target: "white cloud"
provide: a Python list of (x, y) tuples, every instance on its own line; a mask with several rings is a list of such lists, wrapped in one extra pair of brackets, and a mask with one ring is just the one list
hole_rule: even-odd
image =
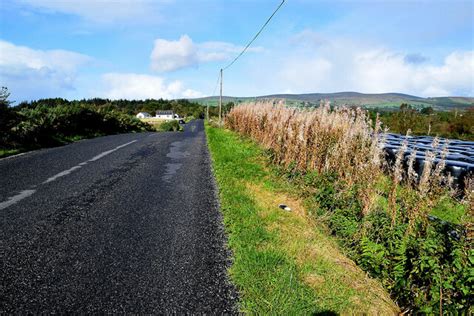
[(102, 76), (102, 79), (105, 86), (104, 96), (111, 99), (157, 99), (161, 98), (165, 99), (188, 98), (199, 97), (203, 96), (200, 92), (185, 88), (182, 82), (177, 80), (169, 83), (168, 84), (164, 78), (144, 74), (124, 73), (107, 73)]
[(88, 56), (73, 52), (64, 50), (36, 50), (23, 46), (18, 46), (8, 42), (0, 40), (0, 66), (5, 67), (22, 67), (34, 70), (40, 70), (44, 68), (58, 69), (64, 71), (74, 71), (77, 67), (79, 65), (91, 60)]
[[(90, 64), (93, 59), (88, 56), (65, 50), (36, 50), (28, 47), (20, 46), (0, 40), (0, 85), (8, 87), (11, 93), (11, 100), (19, 101), (50, 97), (105, 97), (113, 99), (131, 99), (162, 98), (169, 99), (202, 97), (201, 93), (184, 86), (180, 80), (168, 82), (162, 77), (143, 74), (125, 73), (107, 73), (98, 78), (94, 75), (86, 75), (81, 71), (84, 65)], [(96, 83), (102, 79), (103, 88)]]
[[(199, 62), (225, 61), (235, 57), (242, 51), (244, 47), (235, 45), (231, 43), (226, 42), (212, 41), (200, 43), (197, 45), (198, 49), (197, 53)], [(246, 52), (262, 52), (264, 48), (260, 47), (249, 47)]]
[(425, 56), (422, 62), (411, 62), (412, 56), (418, 56), (417, 52), (401, 53), (383, 47), (341, 38), (328, 39), (321, 35), (306, 30), (291, 40), (292, 44), (296, 45), (291, 52), (282, 54), (281, 61), (276, 80), (282, 81), (281, 88), (302, 92), (320, 92), (353, 91), (372, 93), (399, 92), (413, 94), (421, 96), (474, 95), (474, 51), (455, 51), (444, 57), (441, 63), (435, 64)]
[[(474, 51), (468, 52), (454, 52), (445, 57), (443, 63), (439, 65), (430, 64), (418, 65), (414, 65), (406, 62), (404, 55), (399, 54), (395, 54), (389, 51), (370, 51), (355, 57), (353, 67), (354, 72), (360, 81), (358, 86), (365, 90), (373, 89), (377, 92), (397, 91), (414, 93), (423, 96), (442, 96), (469, 93), (467, 94), (474, 95)], [(354, 76), (351, 80), (358, 80)]]
[[(234, 45), (233, 43), (211, 41), (199, 43), (194, 43), (188, 35), (182, 35), (178, 41), (170, 41), (163, 39), (156, 39), (154, 43), (154, 47), (150, 57), (151, 61), (151, 68), (156, 71), (161, 72), (165, 72), (172, 71), (188, 67), (196, 66), (203, 63), (228, 60), (237, 55), (244, 47)], [(258, 52), (262, 51), (262, 47), (248, 48), (248, 52)]]
[(204, 95), (204, 94), (198, 91), (197, 91), (190, 89), (186, 89), (181, 93), (181, 97), (186, 98), (196, 98), (203, 97)]
[(19, 2), (47, 13), (60, 13), (76, 15), (86, 19), (90, 21), (104, 23), (127, 20), (132, 21), (139, 19), (154, 17), (156, 19), (157, 12), (155, 5), (170, 2), (170, 0), (156, 0), (152, 1), (148, 0), (63, 0), (18, 0)]
[(20, 101), (27, 99), (34, 98), (40, 95), (45, 97), (50, 96), (59, 96), (65, 91), (74, 89), (78, 68), (93, 59), (89, 57), (75, 52), (63, 50), (37, 50), (22, 46), (18, 46), (8, 42), (0, 40), (0, 82), (2, 86), (7, 86), (12, 92), (12, 98), (19, 98)]
[(160, 71), (165, 72), (187, 67), (198, 62), (196, 45), (192, 41), (186, 34), (177, 41), (169, 41), (162, 39), (156, 39), (154, 43), (154, 48), (151, 54), (151, 68), (156, 71)]

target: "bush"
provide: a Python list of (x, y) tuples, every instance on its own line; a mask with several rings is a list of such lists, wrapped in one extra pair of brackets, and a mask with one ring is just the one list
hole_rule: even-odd
[(162, 123), (159, 128), (160, 128), (161, 131), (179, 131), (182, 129), (179, 123), (175, 120), (170, 120), (172, 121), (167, 121)]
[(187, 116), (185, 119), (186, 124), (187, 123), (191, 121), (196, 119), (192, 114), (191, 116)]
[(1, 146), (5, 148), (22, 148), (26, 149), (60, 145), (78, 139), (112, 134), (133, 132), (152, 131), (152, 127), (129, 115), (114, 111), (98, 109), (90, 106), (73, 105), (63, 106), (61, 105), (57, 106), (39, 105), (34, 107), (24, 107), (15, 111), (16, 119), (15, 124), (11, 124), (5, 132), (6, 137), (2, 138), (2, 142)]
[(10, 131), (12, 127), (16, 125), (18, 121), (18, 117), (16, 113), (10, 106), (11, 102), (8, 101), (9, 93), (7, 87), (1, 87), (0, 94), (0, 149), (4, 148), (8, 148), (8, 144), (12, 141)]

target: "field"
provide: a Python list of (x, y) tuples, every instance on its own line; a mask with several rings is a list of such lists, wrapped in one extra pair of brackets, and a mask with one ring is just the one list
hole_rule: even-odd
[(335, 236), (345, 253), (361, 268), (380, 281), (403, 311), (411, 311), (415, 313), (454, 313), (462, 311), (469, 313), (472, 304), (472, 275), (474, 260), (474, 253), (471, 246), (473, 214), (473, 178), (467, 178), (464, 199), (455, 189), (446, 185), (450, 181), (442, 172), (444, 162), (435, 163), (429, 158), (419, 178), (413, 171), (413, 160), (409, 160), (407, 169), (403, 168), (403, 149), (399, 153), (393, 165), (386, 165), (376, 139), (382, 123), (376, 122), (374, 126), (365, 111), (345, 108), (333, 110), (326, 104), (314, 110), (300, 110), (264, 103), (237, 106), (226, 117), (226, 127), (260, 145), (268, 156), (269, 168), (277, 168), (280, 179), (286, 179), (307, 207), (308, 215), (329, 233)]

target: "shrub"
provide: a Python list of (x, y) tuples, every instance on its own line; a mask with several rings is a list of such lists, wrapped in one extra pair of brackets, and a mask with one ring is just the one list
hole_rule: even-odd
[(7, 148), (34, 148), (60, 145), (77, 139), (94, 137), (95, 136), (131, 132), (149, 131), (153, 129), (150, 126), (129, 115), (111, 110), (98, 109), (93, 107), (76, 105), (59, 106), (38, 105), (34, 107), (23, 107), (14, 112), (17, 117), (15, 124), (12, 124), (5, 133), (8, 137), (8, 142), (6, 141), (1, 145)]
[(167, 121), (162, 123), (159, 128), (160, 128), (161, 131), (177, 131), (181, 130), (181, 127), (177, 120), (170, 120), (172, 121)]

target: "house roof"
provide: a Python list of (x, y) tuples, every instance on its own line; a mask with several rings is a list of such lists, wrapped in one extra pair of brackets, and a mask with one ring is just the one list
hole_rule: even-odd
[(171, 110), (168, 110), (164, 111), (156, 111), (156, 115), (172, 115), (175, 113)]

